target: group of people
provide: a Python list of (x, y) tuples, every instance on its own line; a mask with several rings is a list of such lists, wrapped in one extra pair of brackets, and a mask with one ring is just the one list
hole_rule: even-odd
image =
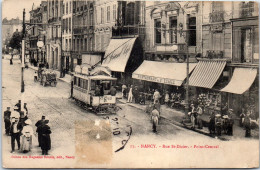
[[(104, 94), (104, 90), (103, 85), (96, 85), (95, 91), (94, 94), (96, 96), (103, 96)], [(112, 85), (110, 89), (109, 90), (108, 94), (114, 96), (116, 96), (117, 91), (116, 88)]]
[[(17, 142), (18, 150), (24, 153), (31, 151), (32, 147), (32, 142), (34, 134), (34, 132), (32, 126), (32, 122), (29, 118), (28, 113), (27, 103), (24, 103), (24, 107), (22, 110), (21, 101), (20, 99), (17, 104), (14, 106), (14, 110), (12, 112), (8, 106), (7, 109), (4, 113), (5, 131), (6, 135), (11, 136), (11, 152), (12, 154), (15, 150), (15, 141)], [(37, 128), (36, 132), (38, 133), (38, 138), (39, 146), (42, 150), (42, 154), (48, 154), (48, 150), (52, 149), (51, 148), (51, 144), (50, 137), (51, 131), (49, 126), (48, 125), (49, 120), (45, 120), (45, 116), (42, 116), (42, 119), (35, 124)]]
[(128, 87), (125, 85), (123, 85), (122, 88), (122, 93), (124, 98), (127, 98), (127, 102), (130, 103), (132, 103), (134, 100), (134, 103), (143, 104), (145, 104), (145, 97), (142, 93), (141, 94), (139, 89), (138, 86), (135, 86), (131, 85)]

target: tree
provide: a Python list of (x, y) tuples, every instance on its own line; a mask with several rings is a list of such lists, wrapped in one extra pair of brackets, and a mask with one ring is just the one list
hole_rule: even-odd
[(14, 32), (11, 39), (9, 43), (9, 47), (13, 48), (14, 49), (20, 50), (21, 48), (22, 36), (22, 32), (21, 32), (15, 31), (17, 32)]

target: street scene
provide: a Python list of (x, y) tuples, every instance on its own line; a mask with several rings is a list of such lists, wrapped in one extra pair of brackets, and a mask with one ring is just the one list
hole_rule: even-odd
[(224, 2), (116, 1), (112, 0), (98, 1), (83, 0), (79, 1), (66, 0), (60, 1), (55, 0), (39, 1), (28, 0), (18, 8), (20, 15), (5, 10), (16, 2), (9, 0), (3, 3), (2, 38), (2, 159), (4, 168), (250, 168), (259, 167), (259, 83), (258, 4), (254, 2)]

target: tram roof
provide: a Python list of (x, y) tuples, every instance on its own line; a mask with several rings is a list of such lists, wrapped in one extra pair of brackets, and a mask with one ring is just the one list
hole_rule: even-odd
[(112, 77), (104, 75), (98, 75), (90, 76), (79, 74), (74, 74), (75, 77), (78, 77), (86, 80), (90, 79), (93, 80), (116, 80), (117, 78)]

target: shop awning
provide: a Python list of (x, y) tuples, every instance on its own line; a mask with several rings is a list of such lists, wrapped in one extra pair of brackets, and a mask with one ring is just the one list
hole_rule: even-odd
[(222, 73), (224, 68), (226, 64), (226, 61), (207, 60), (202, 60), (204, 61), (199, 61), (198, 65), (196, 67), (190, 77), (189, 81), (189, 85), (191, 86), (207, 88), (212, 88), (215, 84), (219, 78)]
[(242, 94), (250, 88), (256, 77), (257, 73), (257, 69), (249, 68), (235, 68), (234, 73), (233, 71), (233, 75), (231, 79), (231, 80), (227, 86), (221, 90), (221, 91), (225, 92), (238, 94)]
[(108, 67), (111, 71), (122, 72), (124, 72), (126, 65), (131, 53), (136, 38), (127, 38), (123, 39), (111, 39), (109, 44), (106, 50), (103, 63), (102, 62), (102, 66)]
[[(145, 60), (137, 70), (136, 69), (132, 75), (132, 78), (142, 80), (153, 82), (178, 86), (181, 86), (186, 77), (186, 69), (187, 64), (185, 63), (168, 63), (164, 62), (148, 61)], [(193, 70), (196, 65), (196, 63), (190, 63), (189, 66), (189, 74)]]

